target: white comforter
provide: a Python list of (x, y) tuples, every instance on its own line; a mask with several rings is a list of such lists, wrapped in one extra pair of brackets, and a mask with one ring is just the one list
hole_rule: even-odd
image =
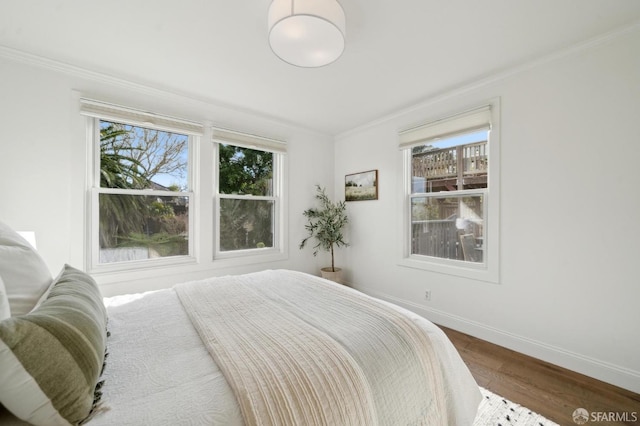
[[(104, 373), (103, 410), (90, 421), (88, 425), (213, 425), (230, 426), (243, 424), (240, 408), (225, 378), (202, 342), (174, 290), (166, 289), (147, 293), (112, 297), (105, 300), (109, 315), (109, 327), (111, 334), (108, 343), (107, 367)], [(441, 330), (424, 318), (391, 304), (386, 305), (406, 315), (422, 328), (431, 341), (443, 374), (444, 393), (449, 414), (449, 424), (472, 425), (481, 396), (479, 389), (456, 350)], [(215, 278), (210, 282), (215, 285)]]

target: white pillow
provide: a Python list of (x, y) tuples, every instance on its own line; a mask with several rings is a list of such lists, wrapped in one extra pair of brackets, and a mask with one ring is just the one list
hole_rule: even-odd
[(10, 317), (10, 308), (8, 298), (2, 278), (0, 276), (0, 321)]
[(53, 280), (48, 268), (44, 261), (28, 242), (4, 223), (0, 222), (0, 276), (3, 280), (8, 299), (11, 315), (15, 316), (27, 314), (33, 309), (40, 297), (48, 288)]

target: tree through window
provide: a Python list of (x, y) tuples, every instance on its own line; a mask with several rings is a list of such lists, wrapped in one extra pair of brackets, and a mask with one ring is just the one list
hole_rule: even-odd
[(98, 206), (99, 263), (107, 263), (189, 255), (189, 207), (191, 194), (189, 190), (189, 136), (182, 134), (153, 129), (111, 121), (99, 120), (99, 173)]
[[(202, 123), (132, 109), (89, 99), (80, 99), (80, 113), (87, 117), (87, 129), (92, 161), (89, 170), (90, 196), (88, 200), (87, 253), (88, 268), (93, 272), (139, 269), (148, 269), (151, 277), (153, 268), (181, 264), (224, 265), (284, 258), (286, 248), (286, 213), (282, 210), (284, 165), (286, 156), (286, 142), (252, 134), (214, 127), (206, 128)], [(203, 171), (215, 171), (213, 176)]]
[(219, 252), (225, 252), (274, 247), (275, 220), (277, 203), (278, 199), (274, 190), (274, 160), (278, 154), (266, 151), (227, 144), (219, 144), (218, 152), (219, 160), (218, 187), (219, 197)]

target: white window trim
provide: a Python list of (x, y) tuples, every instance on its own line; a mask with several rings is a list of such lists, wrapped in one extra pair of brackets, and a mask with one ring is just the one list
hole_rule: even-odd
[[(288, 168), (287, 145), (284, 141), (214, 126), (209, 122), (200, 123), (84, 98), (78, 93), (79, 112), (85, 119), (85, 142), (89, 145), (86, 152), (85, 215), (84, 259), (85, 269), (97, 277), (102, 286), (124, 281), (154, 279), (167, 274), (198, 273), (234, 267), (247, 267), (258, 264), (286, 260), (288, 256)], [(190, 255), (106, 264), (97, 264), (98, 253), (93, 257), (94, 245), (99, 241), (97, 224), (98, 208), (98, 191), (94, 186), (99, 180), (99, 151), (95, 141), (99, 139), (99, 124), (100, 119), (190, 135), (189, 155), (190, 199), (189, 242)], [(232, 253), (227, 256), (215, 253), (217, 234), (217, 147), (218, 142), (275, 152), (278, 165), (274, 179), (279, 179), (279, 201), (274, 219), (278, 233), (276, 247)], [(173, 191), (169, 194), (153, 192), (154, 195), (177, 195)]]
[[(114, 188), (99, 188), (100, 177), (99, 150), (96, 142), (100, 140), (100, 133), (99, 121), (103, 120), (143, 126), (156, 129), (152, 123), (141, 124), (136, 121), (112, 114), (107, 118), (91, 113), (84, 109), (86, 100), (81, 99), (81, 113), (87, 116), (87, 138), (91, 143), (88, 151), (88, 163), (92, 173), (88, 183), (88, 207), (86, 264), (88, 272), (96, 274), (136, 270), (154, 269), (177, 265), (193, 264), (197, 262), (196, 251), (195, 224), (197, 213), (194, 209), (189, 211), (189, 242), (188, 255), (131, 261), (104, 263), (99, 262), (100, 251), (96, 249), (99, 239), (99, 194), (117, 194), (163, 196), (188, 196), (191, 204), (198, 198), (194, 189), (195, 183), (193, 173), (195, 156), (192, 148), (198, 144), (199, 138), (195, 132), (188, 133), (189, 139), (189, 185), (191, 191), (180, 192), (149, 190), (125, 190)], [(165, 125), (157, 130), (180, 132), (185, 130)], [(92, 105), (100, 105), (98, 101), (90, 101)]]
[(145, 112), (122, 106), (94, 100), (84, 98), (80, 98), (80, 114), (108, 121), (118, 122), (137, 126), (153, 128), (158, 130), (185, 134), (189, 135), (202, 136), (204, 132), (204, 126), (199, 123), (182, 119), (162, 115), (149, 112)]
[[(213, 134), (213, 141), (215, 145), (214, 174), (214, 208), (215, 212), (214, 233), (214, 247), (213, 256), (214, 262), (226, 266), (238, 266), (247, 263), (246, 259), (250, 258), (252, 263), (263, 263), (284, 260), (288, 257), (288, 248), (286, 243), (288, 239), (288, 223), (286, 193), (287, 172), (286, 161), (286, 145), (282, 142), (233, 131), (214, 129)], [(220, 228), (220, 200), (225, 198), (230, 199), (265, 200), (274, 201), (274, 246), (269, 248), (225, 251), (220, 251), (220, 240), (217, 232)], [(220, 194), (218, 184), (219, 162), (219, 144), (226, 144), (265, 151), (273, 153), (273, 196), (261, 196), (226, 194)], [(230, 135), (235, 137), (224, 138)]]
[(279, 140), (237, 131), (218, 127), (212, 127), (212, 138), (214, 142), (218, 142), (246, 148), (257, 149), (282, 154), (286, 154), (286, 143)]
[[(462, 113), (448, 116), (443, 119), (437, 119), (401, 132), (399, 146), (401, 151), (403, 175), (401, 193), (401, 217), (399, 221), (401, 242), (399, 266), (424, 270), (493, 283), (500, 283), (500, 224), (499, 220), (500, 206), (500, 98), (494, 98), (481, 107), (471, 108)], [(486, 126), (481, 115), (473, 116), (473, 112), (480, 112), (490, 120), (491, 128), (488, 142), (491, 155), (488, 176), (488, 189), (445, 192), (436, 194), (440, 196), (481, 193), (485, 196), (485, 242), (483, 263), (476, 263), (411, 254), (411, 210), (410, 205), (412, 185), (411, 178), (412, 169), (411, 160), (411, 147), (437, 137), (448, 137)], [(456, 118), (472, 117), (468, 120), (451, 127)], [(455, 129), (464, 128), (462, 132)]]

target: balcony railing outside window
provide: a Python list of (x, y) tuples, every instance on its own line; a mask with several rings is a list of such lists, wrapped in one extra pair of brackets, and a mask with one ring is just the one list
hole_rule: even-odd
[(438, 148), (419, 147), (415, 149), (412, 158), (412, 165), (414, 182), (424, 182), (424, 187), (415, 188), (413, 192), (429, 192), (450, 191), (466, 189), (487, 188), (488, 160), (488, 146), (487, 141), (479, 142), (437, 149)]
[(411, 221), (412, 254), (439, 258), (460, 260), (477, 263), (483, 263), (484, 221), (484, 192), (488, 186), (489, 148), (486, 131), (474, 135), (476, 140), (466, 143), (457, 143), (452, 139), (439, 140), (430, 144), (413, 147), (411, 161), (412, 172)]

